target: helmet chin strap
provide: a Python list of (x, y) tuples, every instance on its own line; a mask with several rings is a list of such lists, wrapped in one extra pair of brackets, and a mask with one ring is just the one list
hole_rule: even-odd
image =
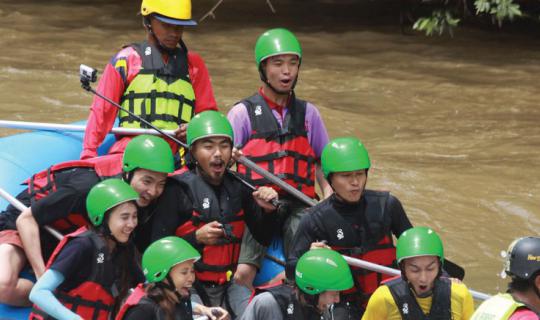
[(166, 278), (169, 283), (165, 283), (164, 281), (158, 282), (157, 285), (158, 286), (173, 293), (174, 293), (178, 300), (178, 302), (182, 301), (183, 298), (182, 297), (177, 290), (177, 289), (174, 285), (174, 283), (171, 277), (170, 278), (170, 274), (167, 274)]

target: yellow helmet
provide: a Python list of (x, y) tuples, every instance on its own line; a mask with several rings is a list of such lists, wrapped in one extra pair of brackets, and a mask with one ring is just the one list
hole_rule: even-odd
[(152, 14), (159, 20), (166, 23), (176, 25), (183, 25), (187, 26), (198, 25), (192, 18), (191, 9), (191, 0), (143, 0), (141, 6), (141, 15), (146, 16)]

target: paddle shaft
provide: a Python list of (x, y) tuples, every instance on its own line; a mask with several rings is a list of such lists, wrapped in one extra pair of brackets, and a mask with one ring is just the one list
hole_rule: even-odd
[[(399, 270), (376, 264), (366, 261), (358, 259), (343, 255), (343, 256), (349, 265), (365, 269), (379, 273), (395, 276), (401, 276), (401, 271)], [(473, 298), (480, 300), (486, 300), (490, 298), (490, 295), (470, 289), (469, 290)]]
[[(22, 212), (23, 210), (27, 209), (27, 207), (17, 199), (10, 194), (6, 191), (4, 189), (0, 188), (0, 196), (7, 200), (10, 203), (16, 208)], [(54, 229), (48, 226), (44, 226), (45, 229), (52, 235), (59, 240), (63, 240), (63, 236), (61, 233)]]
[[(0, 120), (0, 127), (16, 129), (27, 130), (55, 131), (79, 132), (83, 132), (86, 130), (86, 126), (82, 125), (62, 124), (58, 123), (28, 122), (22, 121), (18, 121)], [(115, 127), (111, 129), (111, 133), (123, 135), (136, 135), (145, 134), (158, 135), (161, 134), (152, 129), (134, 128), (127, 128)], [(173, 131), (169, 130), (165, 130), (163, 131), (169, 134), (173, 134)]]
[[(249, 168), (287, 192), (308, 205), (312, 206), (317, 203), (313, 200), (300, 191), (294, 188), (290, 185), (276, 176), (256, 164), (242, 155), (237, 161)], [(189, 150), (189, 146), (172, 135), (165, 132), (141, 117), (126, 109), (121, 106), (107, 97), (102, 95), (93, 89), (88, 81), (81, 80), (82, 88), (103, 99), (113, 105), (120, 110), (126, 112), (132, 116), (135, 117), (143, 123), (167, 137), (179, 145)]]

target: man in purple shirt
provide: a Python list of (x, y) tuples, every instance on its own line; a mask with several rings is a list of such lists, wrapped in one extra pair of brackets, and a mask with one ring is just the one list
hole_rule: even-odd
[[(255, 57), (263, 85), (256, 94), (239, 102), (228, 112), (228, 118), (233, 126), (235, 145), (247, 157), (259, 165), (282, 179), (311, 198), (316, 198), (315, 185), (316, 179), (325, 198), (333, 193), (320, 168), (320, 156), (324, 147), (328, 141), (328, 135), (319, 112), (313, 104), (296, 98), (294, 92), (302, 56), (302, 51), (298, 39), (289, 31), (281, 28), (268, 30), (258, 38), (255, 48)], [(281, 201), (285, 204), (279, 209), (286, 256), (290, 247), (305, 205), (245, 166), (238, 164), (238, 171), (246, 176), (257, 186), (270, 185), (279, 192)], [(236, 282), (251, 288), (256, 271), (266, 249), (260, 246), (247, 231), (244, 235), (238, 269), (234, 277)]]

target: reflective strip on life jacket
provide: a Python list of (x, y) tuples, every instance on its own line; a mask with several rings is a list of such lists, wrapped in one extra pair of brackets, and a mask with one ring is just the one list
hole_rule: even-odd
[[(70, 291), (64, 292), (59, 289), (55, 290), (54, 295), (64, 306), (85, 319), (108, 320), (109, 316), (112, 311), (115, 300), (111, 292), (115, 291), (114, 284), (114, 268), (105, 241), (99, 237), (96, 233), (89, 231), (85, 226), (76, 231), (65, 236), (59, 244), (51, 256), (47, 264), (47, 270), (53, 264), (58, 255), (68, 242), (77, 237), (90, 237), (94, 246), (95, 253), (94, 254), (91, 274), (89, 279)], [(33, 306), (29, 319), (53, 319), (35, 305)]]
[[(244, 155), (266, 170), (270, 172), (310, 197), (315, 198), (315, 167), (317, 159), (308, 139), (305, 124), (306, 102), (292, 97), (290, 107), (281, 127), (263, 97), (258, 93), (241, 102), (246, 106), (250, 119), (252, 130), (249, 140), (242, 148)], [(238, 172), (245, 175), (257, 186), (272, 185), (269, 181), (241, 164), (237, 164)], [(278, 192), (285, 193), (282, 189), (277, 188)]]
[(432, 296), (432, 302), (429, 314), (427, 315), (423, 312), (410, 288), (408, 283), (400, 277), (396, 279), (392, 280), (385, 283), (392, 295), (403, 320), (452, 320), (451, 307), (451, 282), (449, 279), (441, 277), (435, 280)]
[[(179, 124), (189, 122), (194, 115), (195, 105), (195, 94), (189, 78), (187, 49), (181, 42), (181, 48), (176, 48), (176, 54), (170, 55), (168, 63), (164, 64), (160, 50), (144, 41), (143, 43), (131, 45), (138, 53), (142, 61), (141, 69), (130, 83), (121, 99), (122, 107), (141, 117), (161, 129), (176, 129)], [(121, 109), (118, 114), (120, 127), (141, 128), (147, 127), (140, 120)]]

